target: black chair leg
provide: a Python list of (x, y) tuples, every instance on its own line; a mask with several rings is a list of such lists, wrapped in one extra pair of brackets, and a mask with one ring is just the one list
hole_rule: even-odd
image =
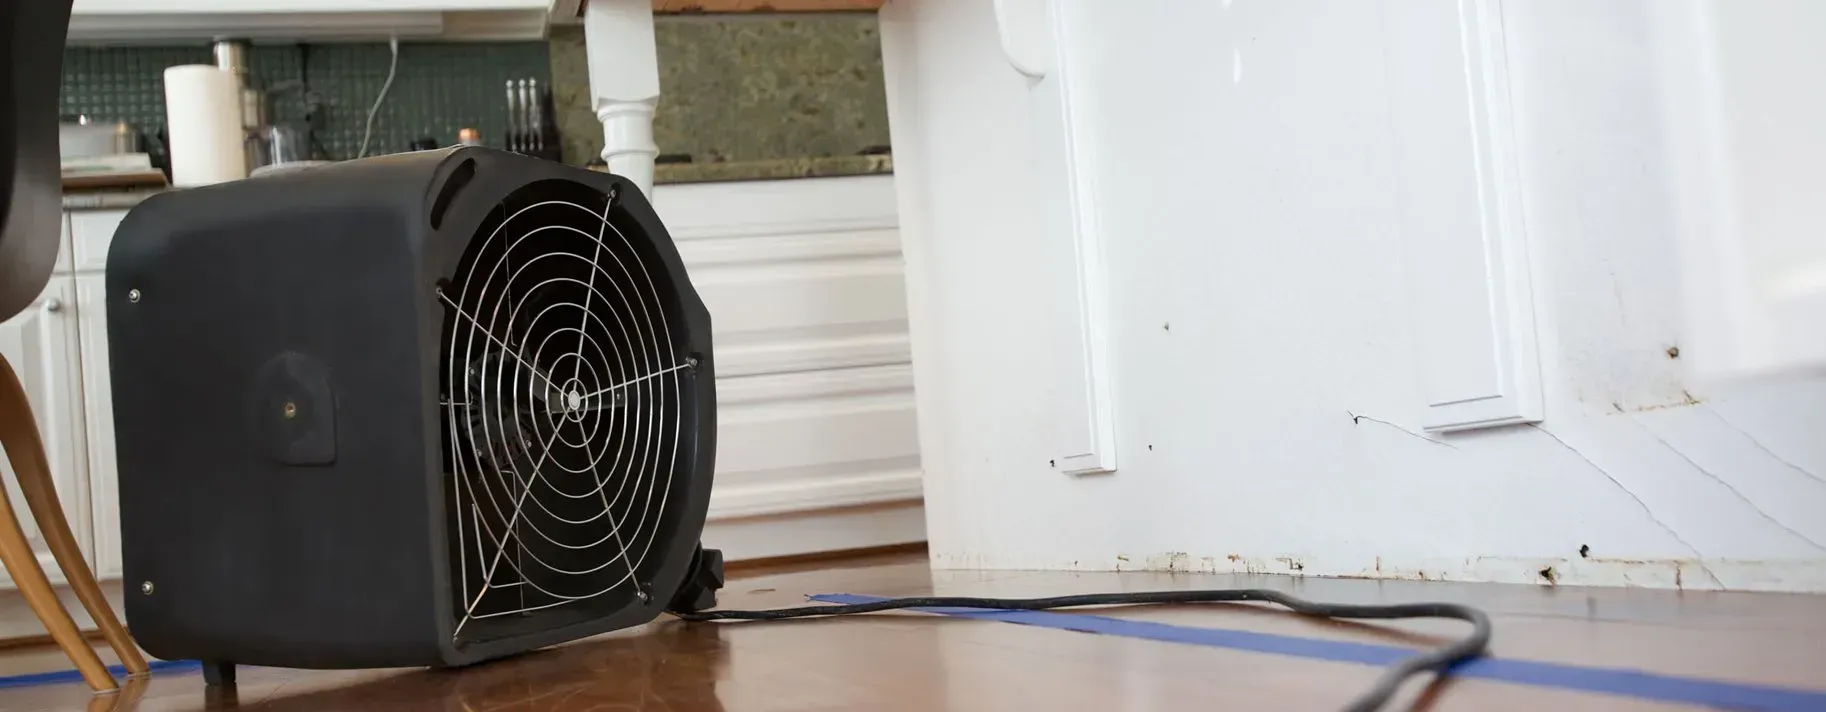
[(219, 687), (234, 686), (236, 679), (236, 667), (234, 663), (222, 661), (203, 661), (202, 666), (203, 674), (207, 687)]

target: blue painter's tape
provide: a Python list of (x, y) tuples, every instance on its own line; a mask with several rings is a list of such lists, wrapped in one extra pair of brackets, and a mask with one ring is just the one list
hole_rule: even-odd
[[(1456, 666), (1454, 676), (1676, 703), (1733, 709), (1808, 712), (1826, 711), (1826, 692), (1658, 674), (1641, 671), (1485, 657)], [(1042, 627), (1329, 661), (1386, 666), (1416, 654), (1413, 649), (1356, 642), (1300, 637), (1229, 629), (1192, 627), (1092, 615), (1029, 611), (952, 608), (920, 608), (921, 612)], [(885, 598), (850, 594), (825, 594), (810, 597), (817, 602), (841, 604), (871, 603)]]
[[(4, 677), (0, 677), (0, 689), (59, 683), (82, 682), (84, 678), (74, 669)], [(200, 669), (200, 663), (196, 661), (169, 661), (155, 660), (147, 663), (151, 672), (180, 672)], [(122, 666), (117, 665), (108, 668), (111, 674), (118, 678), (125, 677), (127, 673)]]

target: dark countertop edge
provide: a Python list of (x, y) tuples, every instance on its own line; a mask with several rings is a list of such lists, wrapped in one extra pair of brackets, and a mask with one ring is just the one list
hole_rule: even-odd
[(891, 155), (868, 155), (861, 156), (820, 157), (710, 163), (661, 164), (655, 167), (655, 184), (669, 184), (817, 178), (889, 174), (893, 173), (893, 161)]
[[(781, 159), (711, 163), (662, 164), (655, 167), (655, 183), (659, 185), (842, 177), (893, 174), (892, 156), (887, 155)], [(150, 196), (171, 188), (117, 190), (101, 189), (66, 191), (62, 198), (63, 210), (114, 210), (131, 208)]]
[(94, 189), (67, 191), (62, 195), (62, 209), (67, 210), (116, 210), (134, 207), (147, 198), (171, 188), (139, 188), (135, 189)]

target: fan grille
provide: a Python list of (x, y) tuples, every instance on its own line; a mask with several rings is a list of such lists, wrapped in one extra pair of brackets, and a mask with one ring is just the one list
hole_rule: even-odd
[(617, 215), (615, 196), (568, 180), (531, 183), (508, 196), (478, 231), (452, 277), (437, 293), (446, 311), (441, 387), (449, 455), (451, 524), (457, 642), (480, 640), (559, 623), (551, 617), (588, 619), (650, 598), (650, 578), (674, 524), (668, 505), (692, 455), (680, 449), (695, 435), (686, 417), (696, 361), (687, 351), (676, 291), (639, 229)]

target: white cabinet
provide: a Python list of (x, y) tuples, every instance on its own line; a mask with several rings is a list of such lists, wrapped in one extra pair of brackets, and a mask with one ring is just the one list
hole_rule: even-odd
[(127, 210), (95, 210), (70, 212), (66, 217), (68, 263), (73, 271), (74, 313), (71, 328), (80, 358), (80, 421), (86, 445), (83, 455), (88, 487), (87, 500), (92, 517), (84, 517), (85, 530), (77, 535), (85, 541), (92, 541), (90, 560), (98, 580), (118, 579), (122, 574), (118, 496), (118, 466), (115, 445), (108, 346), (105, 289), (105, 271), (108, 248)]
[[(33, 409), (60, 501), (75, 538), (100, 579), (117, 578), (121, 575), (116, 464), (108, 367), (103, 273), (108, 243), (126, 210), (67, 212), (64, 217), (59, 256), (44, 293), (28, 309), (0, 325), (0, 349), (19, 374)], [(51, 582), (61, 584), (66, 579), (49, 552), (19, 490), (9, 459), (0, 466), (10, 498)], [(0, 588), (14, 588), (11, 579), (0, 570)], [(0, 611), (0, 621), (12, 619)]]
[[(0, 351), (15, 368), (25, 388), (37, 422), (55, 485), (68, 521), (82, 550), (93, 558), (86, 443), (81, 382), (82, 365), (76, 330), (76, 279), (66, 273), (53, 276), (42, 296), (23, 312), (0, 325)], [(42, 537), (20, 493), (10, 459), (0, 467), (12, 505), (20, 514), (20, 523), (53, 584), (63, 582), (64, 576), (42, 541)], [(0, 587), (13, 588), (11, 578), (0, 571)]]
[(82, 362), (81, 383), (83, 421), (87, 443), (87, 467), (93, 516), (93, 552), (91, 559), (97, 578), (103, 580), (119, 578), (122, 574), (121, 541), (118, 488), (118, 467), (115, 445), (106, 320), (104, 275), (98, 273), (77, 275), (74, 279), (76, 300), (81, 306), (76, 315), (76, 329)]
[(221, 36), (274, 40), (429, 39), (539, 39), (544, 36), (550, 0), (74, 0), (68, 38), (73, 42), (208, 40)]
[(531, 9), (546, 10), (550, 4), (549, 0), (73, 0), (72, 11), (75, 15), (105, 13), (175, 14), (198, 13), (269, 13), (302, 12), (326, 13), (359, 12)]
[(852, 177), (656, 186), (653, 201), (711, 314), (717, 358), (718, 430), (717, 472), (704, 540), (732, 561), (923, 541), (922, 485), (896, 196), (892, 176)]

